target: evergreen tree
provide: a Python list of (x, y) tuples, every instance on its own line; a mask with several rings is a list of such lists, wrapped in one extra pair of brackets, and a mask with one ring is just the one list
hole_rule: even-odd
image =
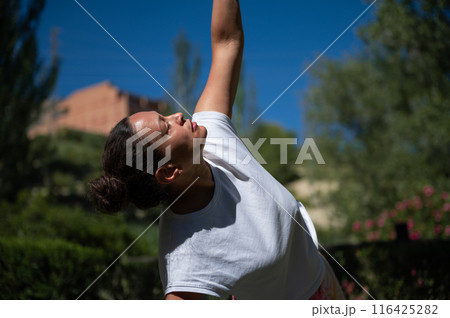
[[(174, 42), (175, 64), (175, 70), (173, 74), (173, 84), (175, 92), (174, 96), (183, 107), (192, 114), (199, 96), (197, 89), (198, 81), (201, 68), (201, 57), (199, 52), (195, 52), (192, 55), (192, 45), (184, 32), (180, 32), (178, 36), (176, 37)], [(178, 105), (174, 105), (174, 102), (170, 99), (169, 103), (172, 112), (176, 112), (180, 111), (184, 113), (184, 110), (180, 109)]]
[(0, 4), (0, 155), (0, 197), (12, 200), (20, 189), (25, 185), (27, 172), (29, 168), (27, 164), (27, 158), (29, 147), (29, 141), (27, 135), (28, 128), (38, 119), (41, 112), (43, 102), (49, 95), (54, 85), (58, 70), (58, 56), (53, 57), (50, 65), (45, 66), (39, 57), (36, 41), (36, 30), (40, 15), (44, 7), (45, 0), (27, 1), (25, 6), (20, 0), (2, 0)]
[(241, 69), (239, 82), (237, 90), (233, 112), (233, 122), (237, 130), (239, 136), (247, 137), (247, 136), (252, 134), (256, 129), (258, 125), (252, 125), (251, 123), (257, 111), (257, 96), (256, 85), (253, 79), (251, 78), (247, 80), (246, 71), (245, 65), (247, 64), (243, 60)]

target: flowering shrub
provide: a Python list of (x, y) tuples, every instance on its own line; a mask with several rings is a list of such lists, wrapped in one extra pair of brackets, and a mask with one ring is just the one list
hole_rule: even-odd
[(376, 218), (363, 221), (355, 221), (352, 226), (353, 233), (362, 241), (392, 240), (397, 238), (396, 225), (404, 224), (408, 231), (409, 240), (416, 240), (422, 238), (428, 239), (437, 238), (446, 238), (450, 237), (450, 204), (449, 195), (446, 191), (438, 193), (431, 185), (426, 185), (416, 196), (396, 203), (395, 208), (383, 211)]
[[(450, 254), (445, 252), (450, 249), (450, 239), (434, 239), (432, 240), (385, 241), (364, 242), (355, 245), (351, 244), (337, 245), (328, 247), (328, 251), (333, 258), (325, 254), (341, 285), (347, 299), (371, 299), (368, 292), (376, 299), (382, 300), (387, 299), (450, 299), (450, 290), (447, 285), (450, 280), (450, 273), (447, 268), (450, 261)], [(348, 275), (349, 272), (353, 278)]]

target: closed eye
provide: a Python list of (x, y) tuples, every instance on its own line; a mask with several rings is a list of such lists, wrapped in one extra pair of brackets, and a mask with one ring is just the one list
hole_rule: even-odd
[[(170, 130), (170, 125), (169, 123), (166, 119), (161, 116), (159, 118), (159, 123), (161, 131), (161, 133), (163, 133), (168, 134), (169, 128)], [(164, 127), (166, 128), (165, 132), (163, 131)]]

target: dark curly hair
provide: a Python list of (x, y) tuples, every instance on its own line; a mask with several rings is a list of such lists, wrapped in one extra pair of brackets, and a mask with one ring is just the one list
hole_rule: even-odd
[[(125, 117), (112, 129), (106, 142), (103, 155), (103, 167), (105, 174), (87, 184), (89, 187), (90, 197), (98, 211), (109, 214), (117, 212), (124, 208), (127, 203), (132, 203), (137, 207), (141, 209), (145, 209), (153, 207), (168, 201), (168, 194), (156, 180), (153, 174), (150, 174), (145, 171), (141, 171), (135, 168), (136, 162), (136, 150), (133, 146), (133, 166), (126, 165), (126, 143), (127, 139), (133, 136), (134, 132), (129, 122), (129, 118)], [(159, 162), (162, 157), (161, 153), (155, 150), (153, 162)], [(147, 167), (146, 159), (144, 155), (143, 162), (143, 166)], [(136, 143), (145, 138), (145, 135), (134, 142)], [(153, 166), (153, 172), (155, 172), (155, 166)]]

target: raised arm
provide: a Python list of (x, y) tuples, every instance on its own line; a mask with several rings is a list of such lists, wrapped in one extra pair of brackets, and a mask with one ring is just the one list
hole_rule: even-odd
[(238, 0), (214, 0), (213, 5), (211, 25), (211, 35), (212, 61), (208, 80), (201, 96), (195, 108), (195, 112), (208, 111), (215, 111), (223, 113), (231, 118), (232, 114), (232, 110), (238, 85), (244, 45), (244, 36), (241, 19), (240, 9)]

